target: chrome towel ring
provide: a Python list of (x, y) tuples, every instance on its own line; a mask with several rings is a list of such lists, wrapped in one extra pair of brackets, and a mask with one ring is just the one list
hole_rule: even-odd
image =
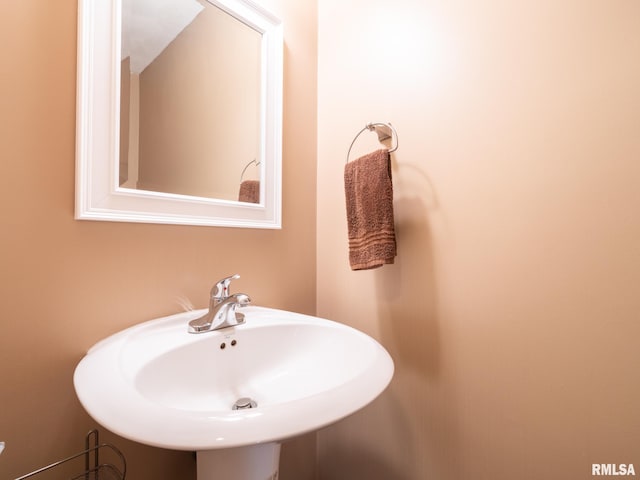
[[(349, 161), (349, 156), (353, 146), (358, 137), (364, 132), (368, 130), (371, 131), (375, 131), (378, 136), (378, 140), (381, 142), (389, 138), (392, 138), (392, 147), (388, 151), (391, 153), (396, 151), (398, 147), (398, 135), (391, 123), (374, 122), (376, 123), (369, 123), (361, 130), (355, 136), (349, 148), (346, 159), (347, 164)], [(393, 145), (393, 140), (395, 136), (395, 145)]]
[(241, 183), (243, 180), (244, 174), (251, 164), (255, 164), (256, 167), (260, 165), (261, 162), (256, 160), (255, 158), (248, 163), (247, 164), (242, 171), (240, 181)]

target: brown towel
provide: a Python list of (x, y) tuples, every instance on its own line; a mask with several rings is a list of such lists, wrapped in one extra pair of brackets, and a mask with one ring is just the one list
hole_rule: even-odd
[(370, 269), (379, 267), (385, 264), (392, 264), (396, 255), (396, 248), (393, 207), (393, 193), (390, 158), (389, 152), (385, 149), (380, 149), (346, 164), (344, 175), (348, 228), (350, 266), (352, 270)]
[(259, 203), (260, 199), (260, 182), (257, 180), (246, 180), (241, 182), (239, 193), (239, 201), (242, 202), (255, 203)]

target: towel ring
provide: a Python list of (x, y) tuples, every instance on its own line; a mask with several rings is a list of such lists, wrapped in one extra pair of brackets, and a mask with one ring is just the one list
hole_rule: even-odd
[(376, 132), (378, 136), (378, 140), (381, 142), (389, 138), (393, 138), (395, 135), (395, 146), (388, 150), (389, 154), (396, 151), (398, 147), (398, 135), (391, 123), (386, 123), (376, 122), (374, 123), (368, 123), (363, 129), (358, 132), (351, 143), (347, 153), (346, 162), (347, 164), (349, 161), (349, 157), (351, 150), (357, 139), (361, 134), (367, 130)]
[(246, 165), (242, 171), (240, 180), (241, 182), (243, 181), (243, 177), (246, 171), (251, 164), (255, 163), (255, 166), (259, 166), (261, 162), (260, 161), (256, 161), (256, 159), (253, 159)]

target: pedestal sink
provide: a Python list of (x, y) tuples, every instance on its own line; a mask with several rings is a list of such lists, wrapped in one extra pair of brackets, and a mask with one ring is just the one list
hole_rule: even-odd
[(284, 439), (315, 430), (342, 419), (367, 405), (385, 389), (393, 375), (393, 361), (385, 349), (371, 337), (346, 325), (315, 317), (279, 310), (251, 306), (243, 309), (245, 324), (196, 335), (187, 332), (188, 322), (202, 315), (204, 311), (186, 312), (146, 322), (116, 333), (92, 347), (75, 369), (74, 384), (78, 398), (89, 414), (104, 427), (121, 436), (144, 444), (172, 449), (197, 451), (198, 479), (257, 480), (277, 479), (280, 443)]

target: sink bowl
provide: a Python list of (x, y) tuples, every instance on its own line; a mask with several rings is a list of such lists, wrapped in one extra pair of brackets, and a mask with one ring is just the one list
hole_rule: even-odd
[[(202, 315), (204, 310), (187, 312), (149, 321), (114, 334), (92, 347), (75, 369), (74, 383), (78, 398), (89, 414), (104, 427), (121, 436), (144, 444), (171, 449), (205, 451), (275, 442), (329, 425), (359, 410), (378, 396), (390, 382), (394, 368), (392, 359), (380, 344), (362, 332), (333, 321), (286, 311), (251, 306), (243, 309), (245, 324), (212, 332), (192, 334), (187, 332), (188, 322)], [(241, 405), (253, 408), (233, 409), (239, 399)]]

